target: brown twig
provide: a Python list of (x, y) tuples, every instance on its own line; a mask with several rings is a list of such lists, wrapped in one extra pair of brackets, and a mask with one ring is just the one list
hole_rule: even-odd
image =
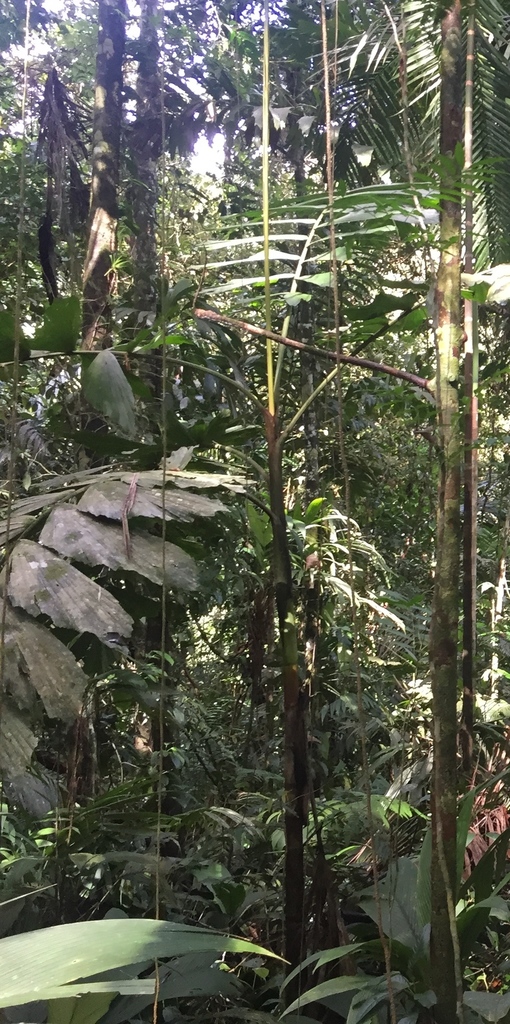
[[(193, 313), (197, 318), (224, 323), (238, 330), (257, 336), (268, 338), (280, 344), (290, 348), (308, 352), (316, 356), (334, 362), (338, 360), (336, 351), (308, 345), (297, 340), (284, 337), (276, 333), (243, 321), (235, 319), (211, 310), (196, 308)], [(341, 363), (352, 365), (389, 375), (405, 381), (422, 390), (432, 393), (432, 389), (429, 381), (409, 372), (374, 361), (340, 353), (338, 359)]]
[(122, 527), (126, 556), (130, 561), (131, 557), (131, 540), (128, 521), (129, 514), (132, 510), (136, 499), (137, 489), (138, 474), (134, 473), (132, 478), (129, 487), (122, 509), (121, 515)]

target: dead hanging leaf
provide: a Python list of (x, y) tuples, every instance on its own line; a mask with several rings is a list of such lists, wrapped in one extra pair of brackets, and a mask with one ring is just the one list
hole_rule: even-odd
[[(11, 512), (9, 527), (9, 540), (12, 541), (36, 520), (32, 513), (39, 512), (48, 506), (69, 497), (67, 491), (60, 490), (51, 494), (33, 495), (14, 502)], [(7, 543), (7, 518), (0, 520), (0, 548)]]
[(185, 469), (186, 465), (191, 461), (195, 449), (194, 445), (190, 447), (182, 446), (174, 451), (168, 456), (166, 468), (173, 471), (181, 470)]
[(42, 624), (35, 622), (23, 613), (7, 605), (6, 614), (4, 676), (7, 690), (20, 707), (31, 707), (36, 693), (40, 696), (47, 714), (52, 718), (59, 718), (69, 723), (80, 713), (83, 695), (88, 680), (70, 650), (49, 630)]
[(17, 512), (11, 516), (8, 525), (6, 520), (0, 523), (0, 547), (4, 547), (8, 541), (12, 541), (31, 525), (35, 521), (35, 517), (28, 515), (20, 514)]
[(38, 741), (29, 724), (34, 715), (38, 694), (49, 717), (71, 722), (80, 711), (87, 678), (72, 654), (51, 631), (41, 624), (33, 621), (21, 611), (15, 609), (8, 603), (6, 609), (4, 645), (4, 696), (0, 721), (0, 773), (11, 781), (25, 779), (26, 771)]
[[(91, 515), (121, 520), (128, 495), (132, 476), (126, 476), (126, 481), (116, 480), (105, 480), (92, 484), (78, 502), (78, 509)], [(226, 508), (219, 501), (200, 495), (167, 489), (164, 498), (165, 518), (188, 522), (197, 516), (209, 517)], [(163, 499), (160, 491), (150, 490), (145, 486), (145, 474), (139, 474), (137, 493), (129, 514), (129, 518), (141, 517), (163, 519)]]
[(13, 605), (21, 607), (32, 616), (47, 615), (56, 626), (75, 630), (79, 633), (90, 633), (96, 635), (104, 644), (117, 646), (114, 636), (127, 637), (131, 635), (133, 620), (110, 593), (85, 576), (77, 569), (41, 545), (30, 541), (20, 541), (12, 554), (8, 588), (8, 594)]
[[(140, 476), (140, 486), (144, 487), (153, 486), (162, 486), (169, 483), (182, 489), (226, 489), (236, 493), (246, 493), (245, 478), (228, 474), (219, 474), (194, 472), (181, 469), (177, 470), (172, 468), (171, 464), (167, 464), (165, 478), (161, 469), (144, 471)], [(226, 511), (225, 507), (219, 500), (217, 511)]]
[(37, 739), (27, 722), (23, 714), (15, 705), (11, 699), (4, 697), (0, 725), (0, 768), (7, 778), (11, 778), (23, 773), (30, 762), (34, 750), (37, 744)]
[[(160, 586), (163, 582), (162, 557), (162, 538), (133, 531), (130, 536), (131, 542), (129, 555), (127, 554), (122, 530), (117, 525), (101, 522), (79, 511), (75, 506), (63, 505), (53, 510), (40, 535), (41, 542), (64, 556), (89, 565), (103, 565), (115, 571), (121, 569), (140, 574)], [(198, 588), (198, 573), (194, 559), (174, 544), (165, 542), (165, 581), (167, 588), (191, 591)]]

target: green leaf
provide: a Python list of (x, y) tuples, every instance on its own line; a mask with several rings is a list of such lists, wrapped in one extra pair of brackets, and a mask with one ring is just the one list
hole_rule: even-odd
[(310, 302), (312, 297), (311, 293), (294, 292), (294, 293), (288, 292), (290, 293), (285, 293), (282, 297), (286, 303), (288, 305), (292, 307), (298, 306), (302, 301)]
[(308, 282), (317, 286), (325, 288), (332, 286), (332, 274), (329, 272), (322, 272), (310, 276), (302, 277), (300, 280)]
[(314, 971), (334, 960), (349, 956), (365, 948), (366, 943), (352, 943), (344, 946), (331, 948), (331, 949), (317, 952), (312, 954), (303, 961), (291, 972), (286, 977), (281, 987), (281, 991), (302, 971), (312, 964), (315, 964)]
[(152, 400), (154, 396), (153, 390), (149, 386), (139, 375), (134, 373), (131, 371), (124, 371), (124, 376), (129, 383), (134, 394), (143, 400), (148, 401)]
[(468, 288), (462, 288), (461, 293), (463, 298), (471, 299), (475, 302), (483, 304), (486, 303), (489, 290), (489, 284), (486, 282), (479, 282)]
[[(0, 363), (12, 362), (14, 357), (15, 318), (12, 314), (4, 310), (0, 310)], [(30, 351), (25, 340), (22, 335), (20, 343), (20, 360), (26, 360), (30, 355)]]
[(413, 309), (399, 321), (399, 330), (414, 331), (418, 330), (427, 318), (428, 316), (426, 309), (423, 307), (418, 307)]
[(70, 433), (64, 423), (58, 429), (52, 428), (51, 433), (58, 437), (65, 437), (67, 441), (72, 441), (92, 451), (104, 456), (122, 456), (125, 461), (134, 462), (142, 468), (153, 468), (160, 460), (163, 454), (161, 444), (147, 444), (122, 437), (112, 432), (104, 433), (84, 430)]
[(431, 915), (430, 867), (431, 863), (432, 836), (431, 829), (427, 828), (423, 842), (418, 863), (418, 870), (416, 888), (416, 906), (419, 923), (422, 927), (430, 923)]
[[(168, 965), (159, 964), (159, 999), (173, 1001), (178, 999), (216, 996), (220, 995), (231, 999), (242, 994), (244, 984), (231, 972), (224, 972), (216, 962), (216, 953), (194, 953), (181, 956)], [(140, 1018), (142, 1009), (154, 1002), (154, 982), (152, 978), (138, 979), (141, 991), (142, 984), (152, 983), (151, 994), (137, 996), (127, 995), (115, 1001), (101, 1024), (122, 1024), (126, 1021)]]
[(163, 300), (162, 307), (163, 316), (167, 316), (170, 311), (174, 308), (178, 300), (191, 292), (195, 286), (191, 280), (186, 278), (184, 278), (179, 281), (168, 291)]
[(483, 991), (473, 991), (464, 993), (464, 1003), (470, 1008), (486, 1020), (493, 1024), (505, 1017), (510, 1010), (510, 993), (499, 994)]
[(76, 295), (65, 298), (56, 299), (44, 312), (43, 323), (36, 331), (34, 337), (31, 341), (31, 349), (35, 351), (61, 352), (70, 353), (75, 350), (80, 339), (81, 321), (81, 312), (79, 299)]
[(321, 513), (327, 510), (327, 500), (321, 497), (312, 500), (305, 511), (304, 517), (304, 521), (307, 526), (321, 521)]
[(360, 905), (377, 924), (380, 912), (384, 932), (390, 939), (400, 941), (410, 949), (421, 950), (423, 942), (422, 928), (417, 916), (417, 886), (418, 870), (416, 862), (403, 856), (390, 865), (388, 873), (379, 886), (380, 908), (378, 908), (375, 898), (363, 895)]
[(106, 349), (97, 354), (83, 372), (83, 391), (86, 398), (94, 408), (101, 412), (127, 435), (132, 437), (135, 433), (135, 403), (132, 389), (123, 372), (116, 358), (110, 350)]
[(213, 890), (216, 900), (225, 914), (231, 917), (233, 917), (242, 905), (246, 895), (246, 891), (245, 886), (241, 883), (235, 883), (226, 881), (213, 886)]
[(464, 865), (465, 853), (472, 816), (473, 806), (475, 795), (475, 791), (471, 790), (462, 800), (457, 822), (457, 846), (456, 850), (457, 860), (457, 876), (456, 895), (460, 889), (462, 876)]
[[(146, 960), (171, 958), (195, 951), (209, 951), (260, 954), (274, 957), (274, 954), (246, 940), (228, 937), (219, 933), (167, 921), (124, 919), (107, 919), (52, 927), (16, 935), (0, 940), (0, 1008), (46, 998), (48, 991), (54, 999), (57, 987), (62, 987), (61, 996), (67, 997), (66, 985), (75, 981)], [(119, 980), (111, 979), (111, 992), (118, 992)], [(30, 977), (23, 968), (23, 964), (30, 964)]]
[(488, 923), (491, 909), (488, 905), (489, 901), (484, 901), (476, 905), (465, 908), (457, 917), (457, 925), (461, 955), (463, 962), (472, 953), (479, 936), (486, 927)]
[(413, 307), (416, 301), (416, 294), (408, 294), (400, 297), (394, 296), (385, 292), (380, 292), (368, 305), (361, 307), (345, 307), (344, 311), (347, 316), (351, 316), (353, 319), (366, 320), (383, 317), (390, 312), (409, 310)]
[(262, 548), (266, 548), (271, 543), (272, 537), (272, 527), (269, 518), (257, 509), (249, 500), (246, 504), (249, 526), (255, 540), (259, 543)]
[[(106, 992), (102, 991), (82, 992), (81, 986), (72, 986), (73, 989), (78, 988), (79, 992), (73, 997), (50, 999), (48, 1007), (48, 1024), (95, 1024), (107, 1011), (116, 993), (110, 990)], [(119, 988), (126, 983), (118, 982)]]
[(374, 983), (380, 983), (380, 978), (374, 978), (361, 975), (347, 976), (331, 979), (316, 986), (303, 993), (283, 1012), (282, 1017), (300, 1008), (313, 1002), (320, 1001), (334, 995), (341, 993), (353, 991), (357, 991), (363, 988), (374, 987)]
[(500, 853), (506, 858), (510, 834), (510, 828), (508, 828), (495, 839), (475, 866), (466, 880), (462, 885), (459, 894), (461, 899), (465, 898), (469, 890), (473, 888), (476, 904), (489, 897), (493, 890), (495, 869)]

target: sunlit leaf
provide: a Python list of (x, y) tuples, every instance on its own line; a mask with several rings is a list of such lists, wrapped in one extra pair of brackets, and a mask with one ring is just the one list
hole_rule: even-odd
[[(61, 986), (60, 997), (66, 997), (66, 984), (128, 965), (148, 960), (171, 958), (195, 951), (229, 951), (235, 953), (255, 953), (272, 957), (274, 954), (246, 940), (233, 938), (202, 929), (166, 921), (123, 919), (107, 919), (57, 926), (16, 935), (0, 940), (0, 1007), (26, 1003), (45, 998), (48, 991), (54, 999), (56, 987)], [(112, 979), (110, 992), (119, 992), (117, 979)], [(22, 968), (22, 964), (30, 964), (30, 978)]]
[(75, 350), (80, 340), (81, 322), (81, 313), (80, 302), (77, 296), (55, 299), (53, 303), (45, 309), (42, 325), (36, 330), (35, 335), (30, 344), (32, 349), (36, 351), (61, 352), (69, 353)]

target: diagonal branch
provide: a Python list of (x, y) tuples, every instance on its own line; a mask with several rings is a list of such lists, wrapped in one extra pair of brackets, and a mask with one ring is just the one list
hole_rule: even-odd
[(238, 330), (247, 332), (252, 335), (267, 338), (277, 343), (290, 348), (308, 352), (318, 357), (332, 361), (356, 366), (378, 372), (403, 380), (424, 391), (433, 393), (431, 382), (412, 373), (382, 363), (337, 352), (330, 349), (323, 349), (294, 340), (243, 321), (235, 319), (208, 309), (195, 308), (194, 315), (198, 318), (223, 323)]

